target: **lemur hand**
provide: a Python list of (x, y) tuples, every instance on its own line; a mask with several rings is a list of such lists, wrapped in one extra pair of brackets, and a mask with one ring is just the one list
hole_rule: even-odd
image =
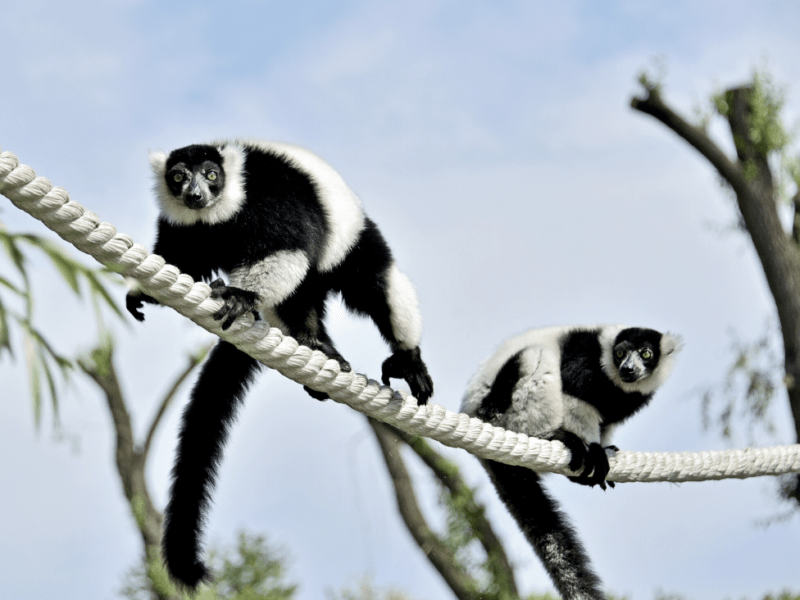
[(155, 304), (159, 304), (159, 302), (153, 298), (141, 292), (129, 292), (126, 296), (126, 308), (136, 320), (142, 322), (146, 319), (144, 313), (140, 310), (145, 302)]
[(222, 279), (217, 279), (210, 284), (211, 290), (211, 298), (224, 300), (224, 305), (212, 316), (216, 320), (220, 320), (224, 319), (222, 326), (222, 330), (227, 330), (238, 316), (245, 314), (249, 312), (253, 312), (258, 320), (259, 316), (256, 307), (258, 303), (259, 297), (257, 293), (231, 286), (227, 286)]
[(387, 359), (382, 365), (382, 381), (386, 386), (390, 385), (390, 378), (404, 379), (409, 386), (412, 394), (417, 400), (419, 405), (425, 405), (433, 393), (433, 383), (426, 366), (421, 357), (420, 349), (418, 347), (410, 350), (398, 350)]

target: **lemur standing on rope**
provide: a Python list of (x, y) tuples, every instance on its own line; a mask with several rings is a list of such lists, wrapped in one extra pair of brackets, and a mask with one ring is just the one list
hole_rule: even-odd
[[(462, 411), (497, 426), (533, 437), (561, 441), (571, 452), (570, 469), (582, 474), (571, 479), (577, 483), (606, 489), (609, 464), (606, 452), (619, 450), (609, 444), (612, 430), (646, 405), (668, 376), (680, 344), (678, 338), (649, 329), (614, 326), (560, 327), (533, 330), (505, 342), (496, 353), (485, 361), (469, 384), (462, 405)], [(563, 600), (602, 600), (601, 584), (575, 532), (556, 503), (541, 486), (539, 475), (527, 468), (507, 465), (491, 460), (482, 460), (483, 464), (504, 503), (544, 565)]]
[[(193, 145), (166, 153), (152, 153), (150, 157), (156, 180), (155, 191), (161, 210), (154, 252), (195, 279), (210, 279), (216, 271), (229, 275), (228, 285), (218, 278), (211, 283), (212, 297), (225, 299), (225, 306), (214, 316), (226, 330), (238, 316), (252, 311), (302, 344), (338, 361), (343, 372), (352, 368), (334, 347), (324, 325), (327, 297), (339, 291), (346, 306), (354, 312), (371, 317), (393, 353), (382, 365), (382, 381), (388, 385), (390, 378), (404, 378), (420, 404), (425, 404), (433, 393), (433, 384), (420, 354), (421, 322), (416, 293), (409, 279), (399, 271), (377, 226), (363, 212), (360, 201), (334, 169), (310, 151), (288, 144), (247, 141), (222, 141), (211, 144)], [(192, 589), (210, 574), (199, 557), (201, 532), (224, 443), (235, 413), (261, 363), (226, 342), (219, 341), (202, 368), (183, 417), (166, 516), (163, 544), (164, 559), (171, 576)], [(143, 320), (142, 302), (158, 302), (135, 289), (127, 295), (127, 308), (137, 320)], [(315, 398), (326, 399), (324, 394), (305, 388)]]

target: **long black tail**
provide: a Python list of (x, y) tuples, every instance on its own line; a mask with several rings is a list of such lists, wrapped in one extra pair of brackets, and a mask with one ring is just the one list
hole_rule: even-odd
[(604, 600), (600, 580), (591, 568), (590, 561), (575, 532), (558, 506), (541, 485), (540, 476), (526, 468), (507, 465), (487, 459), (484, 464), (502, 500), (542, 562), (563, 600)]
[(165, 564), (172, 577), (192, 589), (201, 581), (209, 578), (208, 569), (199, 557), (202, 531), (223, 450), (230, 426), (249, 386), (260, 366), (258, 362), (229, 343), (220, 340), (211, 352), (193, 388), (190, 401), (184, 412), (175, 462), (172, 472), (173, 479), (165, 515), (165, 524), (162, 545)]

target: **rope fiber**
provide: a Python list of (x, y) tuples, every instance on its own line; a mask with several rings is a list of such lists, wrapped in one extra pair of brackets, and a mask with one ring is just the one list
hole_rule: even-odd
[[(110, 269), (137, 280), (145, 293), (294, 381), (327, 394), (332, 399), (411, 434), (430, 438), (448, 446), (463, 449), (479, 457), (543, 471), (572, 475), (567, 466), (571, 454), (562, 443), (536, 439), (500, 428), (434, 404), (419, 407), (414, 398), (354, 372), (341, 373), (338, 362), (299, 344), (292, 338), (251, 315), (242, 316), (224, 333), (212, 316), (222, 305), (222, 301), (210, 299), (210, 286), (193, 279), (131, 239), (70, 198), (65, 190), (36, 175), (32, 168), (21, 164), (12, 152), (0, 152), (0, 192), (16, 206), (39, 220), (65, 240)], [(611, 469), (607, 480), (618, 482), (693, 481), (762, 476), (800, 472), (800, 445), (723, 451), (666, 453), (620, 451), (609, 460)]]

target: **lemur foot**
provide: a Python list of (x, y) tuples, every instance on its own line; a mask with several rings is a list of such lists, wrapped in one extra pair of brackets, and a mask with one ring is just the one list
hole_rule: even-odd
[[(341, 372), (351, 372), (352, 368), (348, 361), (347, 361), (332, 348), (332, 346), (325, 348), (317, 348), (324, 353), (330, 358), (335, 360), (339, 363)], [(329, 399), (329, 397), (326, 393), (314, 390), (307, 386), (303, 386), (303, 389), (313, 398), (320, 401), (324, 401)]]
[(390, 385), (390, 378), (404, 379), (409, 386), (411, 393), (417, 400), (419, 405), (425, 405), (433, 393), (433, 383), (426, 366), (421, 357), (420, 349), (418, 347), (410, 350), (398, 350), (387, 359), (382, 365), (382, 381), (386, 386)]
[(211, 298), (224, 300), (224, 305), (212, 316), (216, 320), (224, 320), (221, 327), (223, 331), (229, 329), (236, 318), (249, 312), (253, 312), (258, 320), (259, 316), (256, 308), (259, 298), (258, 293), (231, 286), (227, 286), (222, 279), (218, 279), (210, 283), (211, 291)]

